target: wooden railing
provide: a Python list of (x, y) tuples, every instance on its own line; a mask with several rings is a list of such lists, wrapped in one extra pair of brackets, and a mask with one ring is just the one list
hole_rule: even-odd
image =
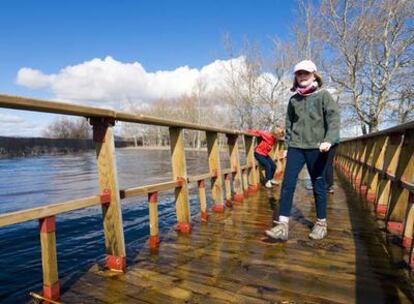
[[(198, 186), (201, 220), (208, 221), (206, 198), (205, 179), (211, 179), (211, 188), (213, 203), (212, 212), (224, 212), (224, 197), (227, 204), (242, 202), (245, 197), (257, 191), (259, 184), (259, 167), (255, 164), (254, 153), (255, 138), (250, 134), (242, 131), (214, 127), (135, 114), (29, 98), (0, 95), (0, 107), (77, 116), (87, 117), (93, 129), (93, 139), (95, 143), (100, 193), (93, 196), (0, 215), (0, 227), (35, 220), (39, 220), (43, 271), (43, 297), (52, 300), (59, 300), (60, 294), (56, 249), (56, 215), (97, 205), (102, 205), (103, 224), (106, 252), (106, 267), (113, 271), (126, 271), (126, 255), (121, 208), (121, 199), (147, 195), (149, 207), (149, 224), (150, 228), (149, 245), (150, 249), (156, 249), (159, 243), (158, 216), (158, 192), (175, 189), (175, 194), (177, 225), (176, 230), (181, 233), (191, 233), (191, 217), (189, 205), (188, 183), (196, 182)], [(119, 189), (115, 156), (113, 128), (116, 121), (130, 122), (169, 127), (173, 179), (162, 183), (124, 189)], [(195, 176), (187, 176), (186, 162), (183, 129), (206, 131), (209, 173)], [(218, 139), (219, 134), (226, 134), (229, 152), (230, 168), (221, 169)], [(283, 154), (284, 144), (279, 140), (273, 151), (274, 158), (278, 164), (275, 178), (282, 179), (284, 165)], [(240, 144), (239, 140), (243, 135), (246, 155), (246, 165), (240, 165), (239, 148)]]
[(385, 220), (388, 232), (401, 236), (401, 245), (408, 249), (410, 254), (409, 265), (414, 268), (414, 261), (413, 246), (414, 204), (414, 121), (399, 126), (356, 138), (342, 141), (338, 148), (336, 159), (336, 164), (342, 173), (348, 177), (357, 191), (370, 203), (374, 204), (377, 215)]

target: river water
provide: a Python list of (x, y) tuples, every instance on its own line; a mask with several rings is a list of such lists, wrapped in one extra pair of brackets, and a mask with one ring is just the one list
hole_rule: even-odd
[[(99, 193), (95, 153), (92, 151), (78, 154), (6, 159), (0, 160), (0, 214), (93, 195)], [(37, 220), (0, 228), (0, 303), (22, 303), (28, 300), (28, 292), (41, 290), (42, 277), (39, 233)], [(100, 205), (56, 216), (58, 266), (60, 279), (68, 279), (79, 271), (85, 270), (91, 265), (104, 259), (105, 252), (101, 210)], [(120, 189), (171, 180), (172, 176), (171, 169), (170, 152), (165, 150), (116, 149), (119, 185)], [(134, 257), (144, 245), (149, 235), (148, 218), (148, 209), (145, 197), (138, 197), (122, 201), (122, 208), (127, 257)], [(173, 191), (160, 193), (159, 204), (160, 234), (170, 229), (176, 222)], [(201, 174), (208, 172), (207, 152), (188, 151), (186, 155), (187, 161), (187, 171), (189, 175)], [(192, 217), (196, 216), (199, 210), (196, 185), (190, 185), (190, 203)], [(221, 153), (222, 168), (229, 168), (227, 153)], [(208, 196), (208, 204), (211, 205), (211, 200)]]

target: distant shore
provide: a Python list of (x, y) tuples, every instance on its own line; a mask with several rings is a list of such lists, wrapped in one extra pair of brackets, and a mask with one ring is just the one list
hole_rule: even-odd
[[(54, 155), (83, 152), (93, 150), (95, 149), (95, 143), (90, 139), (62, 139), (40, 138), (35, 137), (31, 138), (10, 137), (0, 136), (0, 159), (19, 157), (30, 157), (44, 155)], [(115, 146), (119, 148), (127, 147), (134, 144), (130, 141), (125, 141), (119, 140), (115, 142)]]
[[(89, 139), (62, 139), (40, 138), (25, 138), (0, 136), (0, 159), (4, 159), (18, 157), (31, 157), (43, 155), (60, 155), (90, 151), (95, 150), (95, 145), (93, 141)], [(170, 146), (134, 146), (133, 141), (120, 140), (116, 140), (115, 143), (116, 148), (121, 149), (148, 150), (170, 150)], [(207, 148), (205, 147), (198, 148), (186, 147), (185, 151), (194, 151), (207, 152)], [(219, 150), (223, 152), (229, 151), (227, 147), (223, 146)]]

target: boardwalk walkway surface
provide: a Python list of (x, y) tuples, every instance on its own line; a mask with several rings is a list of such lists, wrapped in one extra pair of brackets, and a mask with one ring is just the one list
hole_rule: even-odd
[(373, 215), (368, 211), (345, 181), (338, 182), (338, 189), (329, 199), (328, 210), (329, 236), (323, 241), (311, 241), (308, 237), (315, 215), (312, 194), (304, 188), (300, 180), (295, 198), (293, 216), (290, 226), (290, 240), (286, 243), (270, 243), (264, 236), (264, 230), (271, 226), (273, 209), (277, 206), (278, 188), (272, 191), (264, 189), (222, 214), (211, 214), (208, 223), (195, 222), (191, 235), (178, 235), (174, 230), (162, 237), (158, 253), (151, 253), (148, 248), (142, 250), (129, 265), (126, 274), (117, 274), (106, 272), (95, 266), (70, 284), (63, 285), (62, 303), (412, 303), (414, 296), (411, 280), (402, 263), (393, 261), (391, 254), (399, 251), (384, 245), (383, 234)]

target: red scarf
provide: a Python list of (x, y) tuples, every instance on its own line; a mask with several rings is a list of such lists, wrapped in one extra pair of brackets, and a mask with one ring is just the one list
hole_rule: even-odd
[(300, 88), (302, 87), (297, 87), (296, 91), (299, 95), (306, 96), (311, 94), (316, 91), (318, 87), (318, 84), (315, 80), (313, 83), (306, 87)]

